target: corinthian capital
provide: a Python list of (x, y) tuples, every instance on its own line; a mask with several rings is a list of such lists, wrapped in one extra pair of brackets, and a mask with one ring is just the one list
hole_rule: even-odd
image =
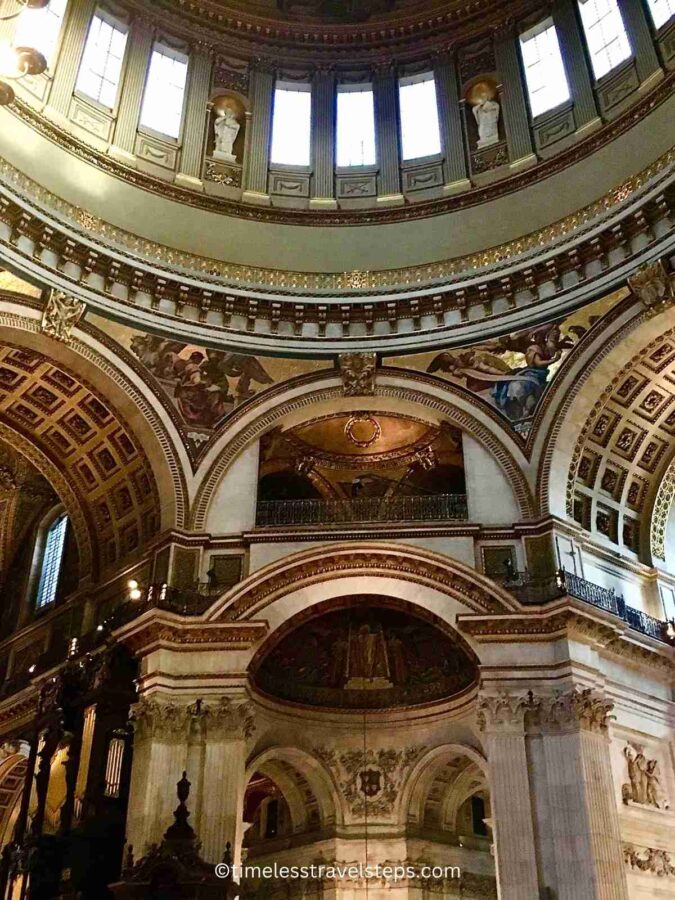
[(526, 713), (531, 707), (531, 695), (514, 695), (504, 692), (494, 695), (483, 694), (479, 696), (477, 706), (477, 722), (481, 731), (488, 732), (506, 732), (521, 731), (524, 725), (524, 718)]
[(557, 693), (552, 696), (537, 699), (538, 708), (537, 715), (539, 723), (542, 727), (567, 728), (571, 726), (600, 733), (606, 733), (609, 721), (614, 718), (611, 714), (614, 704), (605, 698), (596, 694), (590, 688), (581, 690), (575, 688), (570, 691), (563, 693)]
[(255, 727), (252, 711), (252, 705), (246, 701), (238, 703), (224, 696), (217, 704), (206, 705), (203, 709), (206, 725), (207, 739), (214, 736), (225, 737), (233, 739), (246, 739), (252, 735)]
[(131, 707), (130, 720), (137, 738), (141, 740), (152, 737), (162, 740), (173, 739), (178, 740), (186, 738), (191, 715), (190, 707), (168, 702), (161, 702), (153, 698), (141, 697), (139, 701)]

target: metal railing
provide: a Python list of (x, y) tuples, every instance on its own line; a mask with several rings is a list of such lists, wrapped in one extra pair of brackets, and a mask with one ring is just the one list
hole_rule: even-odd
[(367, 522), (434, 521), (465, 521), (468, 517), (467, 500), (465, 494), (438, 494), (440, 495), (398, 496), (389, 498), (363, 497), (340, 500), (308, 499), (258, 501), (256, 523), (257, 527), (341, 524)]

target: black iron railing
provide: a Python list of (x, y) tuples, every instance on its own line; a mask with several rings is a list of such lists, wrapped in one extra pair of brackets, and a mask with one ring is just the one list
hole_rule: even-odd
[(566, 594), (612, 614), (621, 619), (632, 628), (641, 633), (661, 641), (670, 642), (667, 632), (667, 623), (626, 604), (622, 596), (616, 594), (615, 589), (602, 587), (562, 568), (555, 575), (548, 578), (531, 578), (527, 572), (513, 572), (495, 579), (518, 598), (523, 604), (544, 604)]
[(440, 495), (400, 496), (389, 498), (363, 497), (340, 500), (313, 499), (260, 501), (257, 506), (256, 523), (258, 527), (341, 524), (367, 522), (436, 521), (465, 521), (468, 517), (466, 494), (441, 494)]

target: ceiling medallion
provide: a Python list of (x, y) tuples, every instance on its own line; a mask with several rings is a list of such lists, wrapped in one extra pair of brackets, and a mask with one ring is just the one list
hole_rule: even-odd
[(370, 446), (376, 442), (381, 437), (382, 431), (380, 424), (373, 416), (363, 413), (359, 413), (351, 417), (347, 422), (344, 429), (345, 435), (351, 443), (360, 448), (365, 448)]

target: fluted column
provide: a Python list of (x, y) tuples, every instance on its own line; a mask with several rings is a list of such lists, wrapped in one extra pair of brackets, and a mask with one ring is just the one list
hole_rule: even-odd
[(663, 73), (653, 39), (644, 3), (640, 0), (617, 0), (634, 54), (638, 76), (642, 85), (650, 85), (663, 77)]
[(434, 73), (439, 120), (444, 154), (444, 193), (450, 194), (465, 190), (471, 186), (468, 176), (459, 100), (459, 95), (454, 55), (439, 57), (434, 66)]
[(522, 699), (499, 695), (479, 698), (479, 726), (484, 733), (486, 754), (488, 761), (491, 806), (496, 848), (497, 870), (500, 900), (534, 900), (539, 894), (531, 800), (524, 726), (526, 704)]
[(573, 0), (557, 0), (553, 10), (553, 17), (560, 44), (561, 51), (574, 104), (575, 121), (578, 132), (585, 132), (601, 125), (601, 120), (599, 116), (579, 21)]
[(528, 109), (525, 97), (523, 79), (520, 66), (515, 32), (511, 26), (495, 30), (495, 53), (496, 63), (502, 88), (500, 95), (511, 168), (519, 168), (536, 163), (530, 127)]
[(316, 69), (312, 81), (312, 149), (313, 173), (312, 196), (310, 200), (310, 207), (325, 208), (336, 208), (337, 204), (334, 196), (335, 140), (336, 117), (335, 72), (331, 69)]
[(190, 69), (185, 118), (183, 130), (180, 170), (176, 177), (176, 181), (190, 187), (202, 187), (201, 175), (204, 152), (212, 69), (212, 55), (206, 50), (198, 50), (191, 53), (189, 65)]
[(187, 706), (150, 699), (143, 699), (132, 708), (131, 716), (134, 727), (134, 746), (130, 785), (126, 837), (137, 858), (141, 856), (149, 844), (160, 842), (165, 831), (173, 822), (172, 812), (176, 806), (176, 783), (186, 768), (188, 739), (191, 711)]
[(374, 80), (374, 95), (376, 138), (379, 167), (377, 204), (382, 206), (403, 204), (404, 200), (401, 190), (398, 94), (398, 84), (394, 70), (390, 66), (377, 71)]
[(549, 844), (553, 852), (556, 874), (555, 896), (560, 900), (623, 900), (628, 897), (616, 797), (613, 781), (607, 734), (608, 719), (612, 704), (588, 691), (573, 690), (556, 696), (536, 699), (536, 721), (542, 736), (546, 773), (546, 790), (548, 794), (548, 812)]
[(131, 25), (127, 45), (127, 57), (112, 144), (108, 151), (111, 155), (128, 163), (135, 162), (134, 150), (142, 100), (149, 63), (149, 59), (153, 41), (153, 30), (150, 24), (142, 19), (135, 19)]
[(69, 4), (64, 30), (47, 105), (44, 113), (57, 120), (62, 120), (67, 118), (85, 42), (95, 7), (95, 0), (81, 0), (81, 2)]
[(203, 857), (206, 861), (216, 863), (222, 859), (227, 843), (231, 844), (233, 862), (238, 865), (241, 859), (241, 845), (243, 834), (243, 808), (245, 788), (246, 738), (252, 732), (253, 724), (247, 704), (224, 698), (219, 705), (208, 707), (205, 714), (206, 733), (203, 778), (203, 790), (199, 828)]
[(244, 161), (243, 180), (244, 188), (242, 199), (249, 202), (268, 205), (270, 201), (267, 188), (272, 118), (272, 110), (274, 83), (275, 76), (271, 66), (258, 64), (253, 70), (251, 77), (251, 98), (252, 114), (250, 122), (250, 138), (248, 152)]

